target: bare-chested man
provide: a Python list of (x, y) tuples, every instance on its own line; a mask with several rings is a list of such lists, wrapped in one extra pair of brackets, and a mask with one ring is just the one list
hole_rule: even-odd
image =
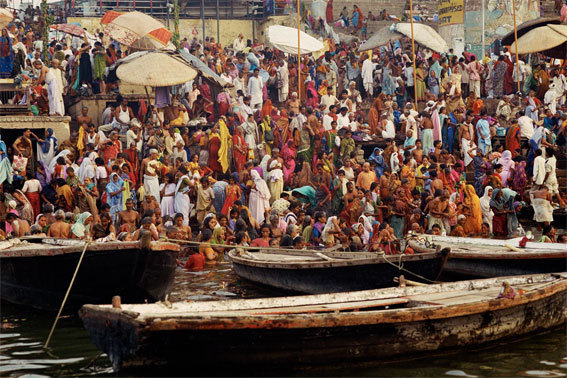
[(84, 106), (81, 109), (81, 116), (80, 114), (77, 118), (77, 122), (79, 125), (84, 124), (89, 125), (93, 123), (92, 119), (88, 114), (88, 107)]
[(126, 200), (126, 210), (121, 211), (119, 214), (119, 229), (129, 232), (133, 232), (137, 227), (139, 223), (140, 219), (140, 215), (137, 211), (133, 210), (134, 205), (133, 200), (130, 198)]
[(446, 231), (444, 219), (446, 218), (447, 214), (448, 205), (449, 205), (447, 196), (444, 195), (442, 191), (436, 191), (436, 197), (432, 200), (426, 205), (425, 211), (429, 213), (429, 219), (428, 224), (429, 230), (435, 224), (439, 225), (442, 231)]
[(415, 144), (415, 149), (413, 149), (412, 154), (413, 157), (418, 165), (421, 165), (422, 163), (423, 157), (423, 153), (422, 144), (421, 140), (417, 140)]
[(190, 226), (186, 226), (183, 224), (184, 218), (182, 214), (179, 213), (175, 215), (174, 220), (174, 225), (177, 229), (177, 231), (178, 239), (185, 240), (192, 240), (192, 230)]
[(65, 216), (65, 212), (61, 209), (55, 212), (55, 221), (49, 228), (47, 235), (48, 237), (65, 238), (69, 238), (71, 225), (64, 222)]
[(159, 204), (154, 197), (150, 194), (146, 194), (144, 200), (141, 204), (141, 212), (144, 213), (149, 210), (153, 212), (156, 208), (159, 208)]
[(434, 193), (437, 190), (443, 190), (443, 182), (438, 176), (438, 175), (437, 171), (434, 170), (430, 172), (431, 184), (431, 189)]
[(30, 231), (30, 227), (29, 223), (25, 220), (19, 218), (16, 214), (12, 213), (8, 213), (6, 216), (6, 222), (12, 226), (12, 235), (15, 237), (21, 237), (27, 235)]
[(470, 112), (466, 117), (466, 122), (462, 123), (459, 128), (458, 135), (458, 139), (460, 142), (461, 147), (461, 151), (464, 157), (465, 167), (469, 165), (472, 161), (472, 159), (468, 153), (470, 149), (474, 148), (474, 143), (472, 137), (473, 133), (473, 129), (472, 122), (473, 117)]
[(354, 186), (355, 185), (351, 182), (347, 182), (346, 186), (347, 190), (347, 192), (344, 196), (343, 198), (345, 203), (345, 205), (349, 205), (358, 195), (358, 193)]

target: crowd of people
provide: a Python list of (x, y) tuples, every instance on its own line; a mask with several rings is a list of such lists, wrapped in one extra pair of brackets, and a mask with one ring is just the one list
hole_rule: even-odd
[[(203, 42), (183, 40), (181, 48), (203, 60), (228, 86), (222, 87), (203, 76), (175, 88), (156, 88), (154, 106), (141, 101), (136, 113), (127, 99), (119, 95), (102, 115), (102, 125), (97, 127), (86, 106), (75, 120), (78, 128), (67, 141), (56, 140), (51, 129), (43, 131), (27, 130), (10, 146), (0, 141), (1, 214), (5, 221), (0, 231), (1, 238), (31, 235), (100, 240), (137, 240), (144, 230), (150, 231), (153, 239), (202, 242), (198, 255), (211, 263), (220, 258), (228, 244), (302, 249), (338, 246), (343, 250), (401, 253), (399, 241), (411, 232), (467, 237), (508, 238), (524, 234), (519, 219), (525, 207), (533, 208), (533, 219), (542, 229), (541, 242), (566, 242), (566, 235), (555, 235), (552, 212), (566, 206), (566, 192), (557, 182), (557, 160), (565, 158), (567, 114), (565, 68), (538, 55), (519, 61), (520, 78), (516, 77), (514, 58), (505, 48), (483, 59), (465, 51), (462, 56), (421, 51), (414, 62), (402, 43), (392, 49), (358, 52), (356, 43), (347, 45), (328, 40), (329, 50), (317, 58), (306, 54), (299, 63), (292, 57), (239, 35), (229, 47), (223, 48), (211, 38)], [(57, 95), (73, 95), (70, 83), (51, 91), (50, 71), (57, 68), (71, 84), (77, 67), (79, 81), (95, 92), (112, 92), (114, 81), (103, 74), (114, 51), (128, 50), (100, 33), (94, 46), (84, 39), (78, 47), (63, 40), (51, 42), (46, 63), (39, 55), (31, 64), (38, 70), (34, 84), (47, 89), (49, 114), (60, 112)], [(0, 53), (18, 46), (17, 38), (7, 43), (0, 40)], [(360, 144), (377, 146), (365, 159)]]

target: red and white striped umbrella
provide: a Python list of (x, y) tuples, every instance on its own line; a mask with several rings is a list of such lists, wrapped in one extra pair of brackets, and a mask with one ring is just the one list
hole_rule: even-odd
[(69, 34), (74, 36), (81, 37), (85, 36), (85, 30), (79, 26), (74, 24), (65, 23), (63, 24), (59, 24), (51, 25), (50, 27), (61, 32)]
[(106, 35), (123, 44), (132, 47), (140, 49), (158, 49), (167, 46), (172, 34), (160, 21), (146, 14), (136, 11), (124, 13), (125, 12), (108, 11), (101, 20), (101, 24), (105, 26), (104, 30)]

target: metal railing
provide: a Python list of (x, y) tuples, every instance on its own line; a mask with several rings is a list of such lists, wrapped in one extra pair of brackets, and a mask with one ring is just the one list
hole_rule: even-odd
[[(232, 19), (263, 19), (270, 16), (285, 14), (287, 5), (287, 0), (179, 0), (179, 18), (209, 18)], [(164, 20), (173, 18), (173, 0), (77, 0), (74, 7), (70, 8), (68, 16), (100, 16), (110, 10), (121, 11), (129, 11), (136, 10)]]

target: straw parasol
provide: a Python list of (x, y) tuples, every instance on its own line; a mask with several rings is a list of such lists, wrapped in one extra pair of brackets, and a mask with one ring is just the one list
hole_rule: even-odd
[(14, 19), (14, 15), (13, 14), (9, 9), (5, 8), (0, 8), (0, 28), (3, 28), (7, 26)]
[[(389, 26), (384, 27), (373, 35), (363, 44), (359, 47), (359, 51), (368, 50), (388, 44), (390, 42), (406, 37), (411, 38), (411, 23), (396, 23)], [(414, 37), (416, 42), (425, 47), (437, 52), (448, 52), (448, 46), (446, 42), (434, 29), (427, 25), (418, 23), (414, 23)]]
[(84, 37), (85, 35), (85, 30), (79, 26), (75, 24), (63, 23), (65, 24), (59, 24), (51, 25), (50, 28), (54, 29), (63, 33), (66, 33), (75, 36), (80, 37)]
[(125, 45), (139, 49), (147, 50), (163, 48), (167, 46), (172, 34), (160, 21), (146, 14), (136, 11), (123, 13), (125, 12), (108, 11), (102, 18), (101, 23), (104, 27), (105, 33), (115, 40)]
[[(439, 53), (448, 52), (449, 48), (446, 41), (431, 27), (427, 25), (418, 23), (414, 23), (413, 27), (414, 29), (414, 38), (416, 42), (423, 46)], [(396, 23), (392, 25), (393, 30), (398, 32), (412, 39), (411, 27), (411, 23)]]
[[(547, 25), (538, 27), (531, 30), (518, 39), (518, 46), (517, 51), (519, 55), (524, 54), (540, 52), (548, 56), (560, 59), (567, 59), (567, 25), (547, 24)], [(516, 54), (516, 47), (513, 41), (510, 49), (511, 53)]]
[(132, 84), (155, 87), (161, 87), (182, 84), (194, 79), (198, 72), (193, 68), (183, 59), (176, 53), (167, 51), (142, 51), (131, 54), (123, 59), (119, 60), (116, 64), (118, 67), (116, 71), (117, 76), (121, 81)]
[[(536, 28), (550, 24), (561, 24), (560, 17), (549, 17), (545, 18), (539, 18), (532, 20), (527, 21), (517, 26), (517, 35), (518, 39), (530, 31)], [(511, 31), (502, 37), (501, 42), (502, 46), (508, 46), (513, 44), (515, 40), (514, 30), (512, 29)]]
[[(271, 45), (277, 49), (290, 54), (297, 54), (298, 50), (298, 42), (297, 29), (283, 26), (281, 25), (271, 25), (267, 31), (267, 37)], [(323, 49), (324, 47), (323, 43), (302, 31), (300, 33), (300, 51), (302, 55), (312, 53)]]
[(372, 35), (370, 38), (359, 47), (359, 51), (370, 50), (382, 46), (386, 45), (391, 42), (401, 39), (404, 35), (398, 32), (391, 29), (391, 26), (385, 26)]

